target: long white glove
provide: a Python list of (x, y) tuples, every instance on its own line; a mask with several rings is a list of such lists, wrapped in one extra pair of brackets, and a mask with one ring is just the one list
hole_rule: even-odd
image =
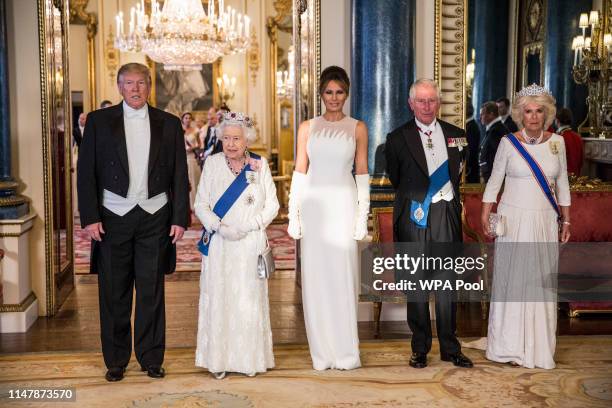
[(369, 174), (364, 174), (362, 175), (356, 175), (355, 180), (357, 188), (357, 196), (358, 202), (355, 222), (355, 226), (353, 238), (356, 240), (362, 240), (367, 236), (368, 230), (367, 226), (370, 201), (369, 180)]
[(221, 224), (217, 232), (225, 239), (231, 241), (236, 241), (242, 239), (246, 236), (246, 233), (231, 225)]
[(307, 179), (306, 174), (294, 171), (292, 177), (288, 207), (288, 217), (289, 221), (288, 226), (288, 233), (293, 239), (297, 240), (302, 238), (301, 215), (301, 201)]

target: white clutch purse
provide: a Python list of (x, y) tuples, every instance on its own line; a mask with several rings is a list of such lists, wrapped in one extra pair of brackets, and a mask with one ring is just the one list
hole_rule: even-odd
[(496, 237), (504, 236), (506, 233), (506, 218), (502, 215), (495, 213), (490, 213), (489, 218), (489, 233)]

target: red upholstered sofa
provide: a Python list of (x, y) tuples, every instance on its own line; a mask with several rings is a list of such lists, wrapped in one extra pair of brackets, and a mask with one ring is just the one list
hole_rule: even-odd
[[(572, 203), (570, 213), (572, 224), (570, 242), (612, 242), (612, 217), (607, 213), (612, 207), (612, 184), (601, 184), (587, 186), (583, 185), (571, 187), (571, 193)], [(462, 186), (462, 193), (464, 206), (463, 223), (464, 238), (465, 242), (484, 241), (492, 241), (483, 237), (480, 219), (481, 203), (483, 187), (479, 185), (468, 185)], [(569, 315), (575, 317), (582, 313), (612, 313), (612, 301), (604, 302), (569, 302)], [(605, 274), (608, 278), (612, 271), (612, 265), (601, 265), (595, 270), (581, 267), (582, 259), (571, 259), (573, 264), (571, 268), (573, 274), (579, 274), (584, 278), (583, 274), (591, 274), (588, 278), (598, 278), (594, 274)]]
[[(393, 243), (393, 207), (378, 207), (372, 209), (373, 233), (373, 243)], [(383, 302), (392, 303), (406, 303), (406, 298), (404, 293), (398, 290), (397, 291), (385, 290), (384, 292), (376, 293), (368, 290), (360, 295), (359, 300), (363, 302), (373, 302), (374, 308), (375, 338), (380, 335), (380, 318)], [(393, 271), (384, 271), (378, 278), (385, 282), (395, 282), (395, 277)], [(481, 300), (483, 313), (482, 314), (483, 320), (487, 315), (488, 305), (487, 300), (489, 296), (485, 293)], [(362, 286), (370, 284), (362, 282)], [(385, 256), (391, 256), (386, 253)]]

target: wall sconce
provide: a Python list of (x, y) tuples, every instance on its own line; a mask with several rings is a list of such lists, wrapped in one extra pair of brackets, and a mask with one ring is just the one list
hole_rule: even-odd
[(225, 104), (235, 96), (235, 92), (236, 78), (232, 77), (230, 78), (227, 74), (223, 74), (221, 77), (217, 77), (216, 82), (222, 106), (224, 104)]

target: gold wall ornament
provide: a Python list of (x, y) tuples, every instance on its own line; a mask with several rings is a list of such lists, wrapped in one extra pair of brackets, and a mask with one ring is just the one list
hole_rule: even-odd
[(69, 24), (86, 25), (87, 32), (88, 52), (88, 79), (89, 99), (90, 109), (93, 110), (96, 108), (96, 102), (97, 98), (96, 93), (96, 77), (95, 54), (95, 37), (97, 33), (98, 20), (96, 13), (86, 11), (89, 0), (70, 0), (69, 5)]
[(32, 303), (36, 300), (36, 295), (31, 291), (28, 296), (22, 301), (18, 304), (0, 304), (0, 313), (8, 313), (23, 312), (29, 308)]
[(260, 50), (255, 27), (253, 27), (251, 34), (251, 45), (247, 55), (248, 65), (252, 86), (256, 85), (257, 78), (260, 65)]
[(105, 64), (107, 69), (110, 82), (114, 84), (116, 79), (116, 75), (119, 64), (119, 52), (114, 46), (114, 37), (112, 33), (112, 27), (113, 26), (109, 25), (108, 35), (105, 44)]
[(465, 47), (467, 24), (467, 0), (436, 0), (435, 7), (435, 39), (434, 62), (434, 78), (442, 93), (440, 114), (441, 118), (455, 125), (463, 128), (465, 120), (464, 109), (466, 94), (465, 67), (466, 55)]

